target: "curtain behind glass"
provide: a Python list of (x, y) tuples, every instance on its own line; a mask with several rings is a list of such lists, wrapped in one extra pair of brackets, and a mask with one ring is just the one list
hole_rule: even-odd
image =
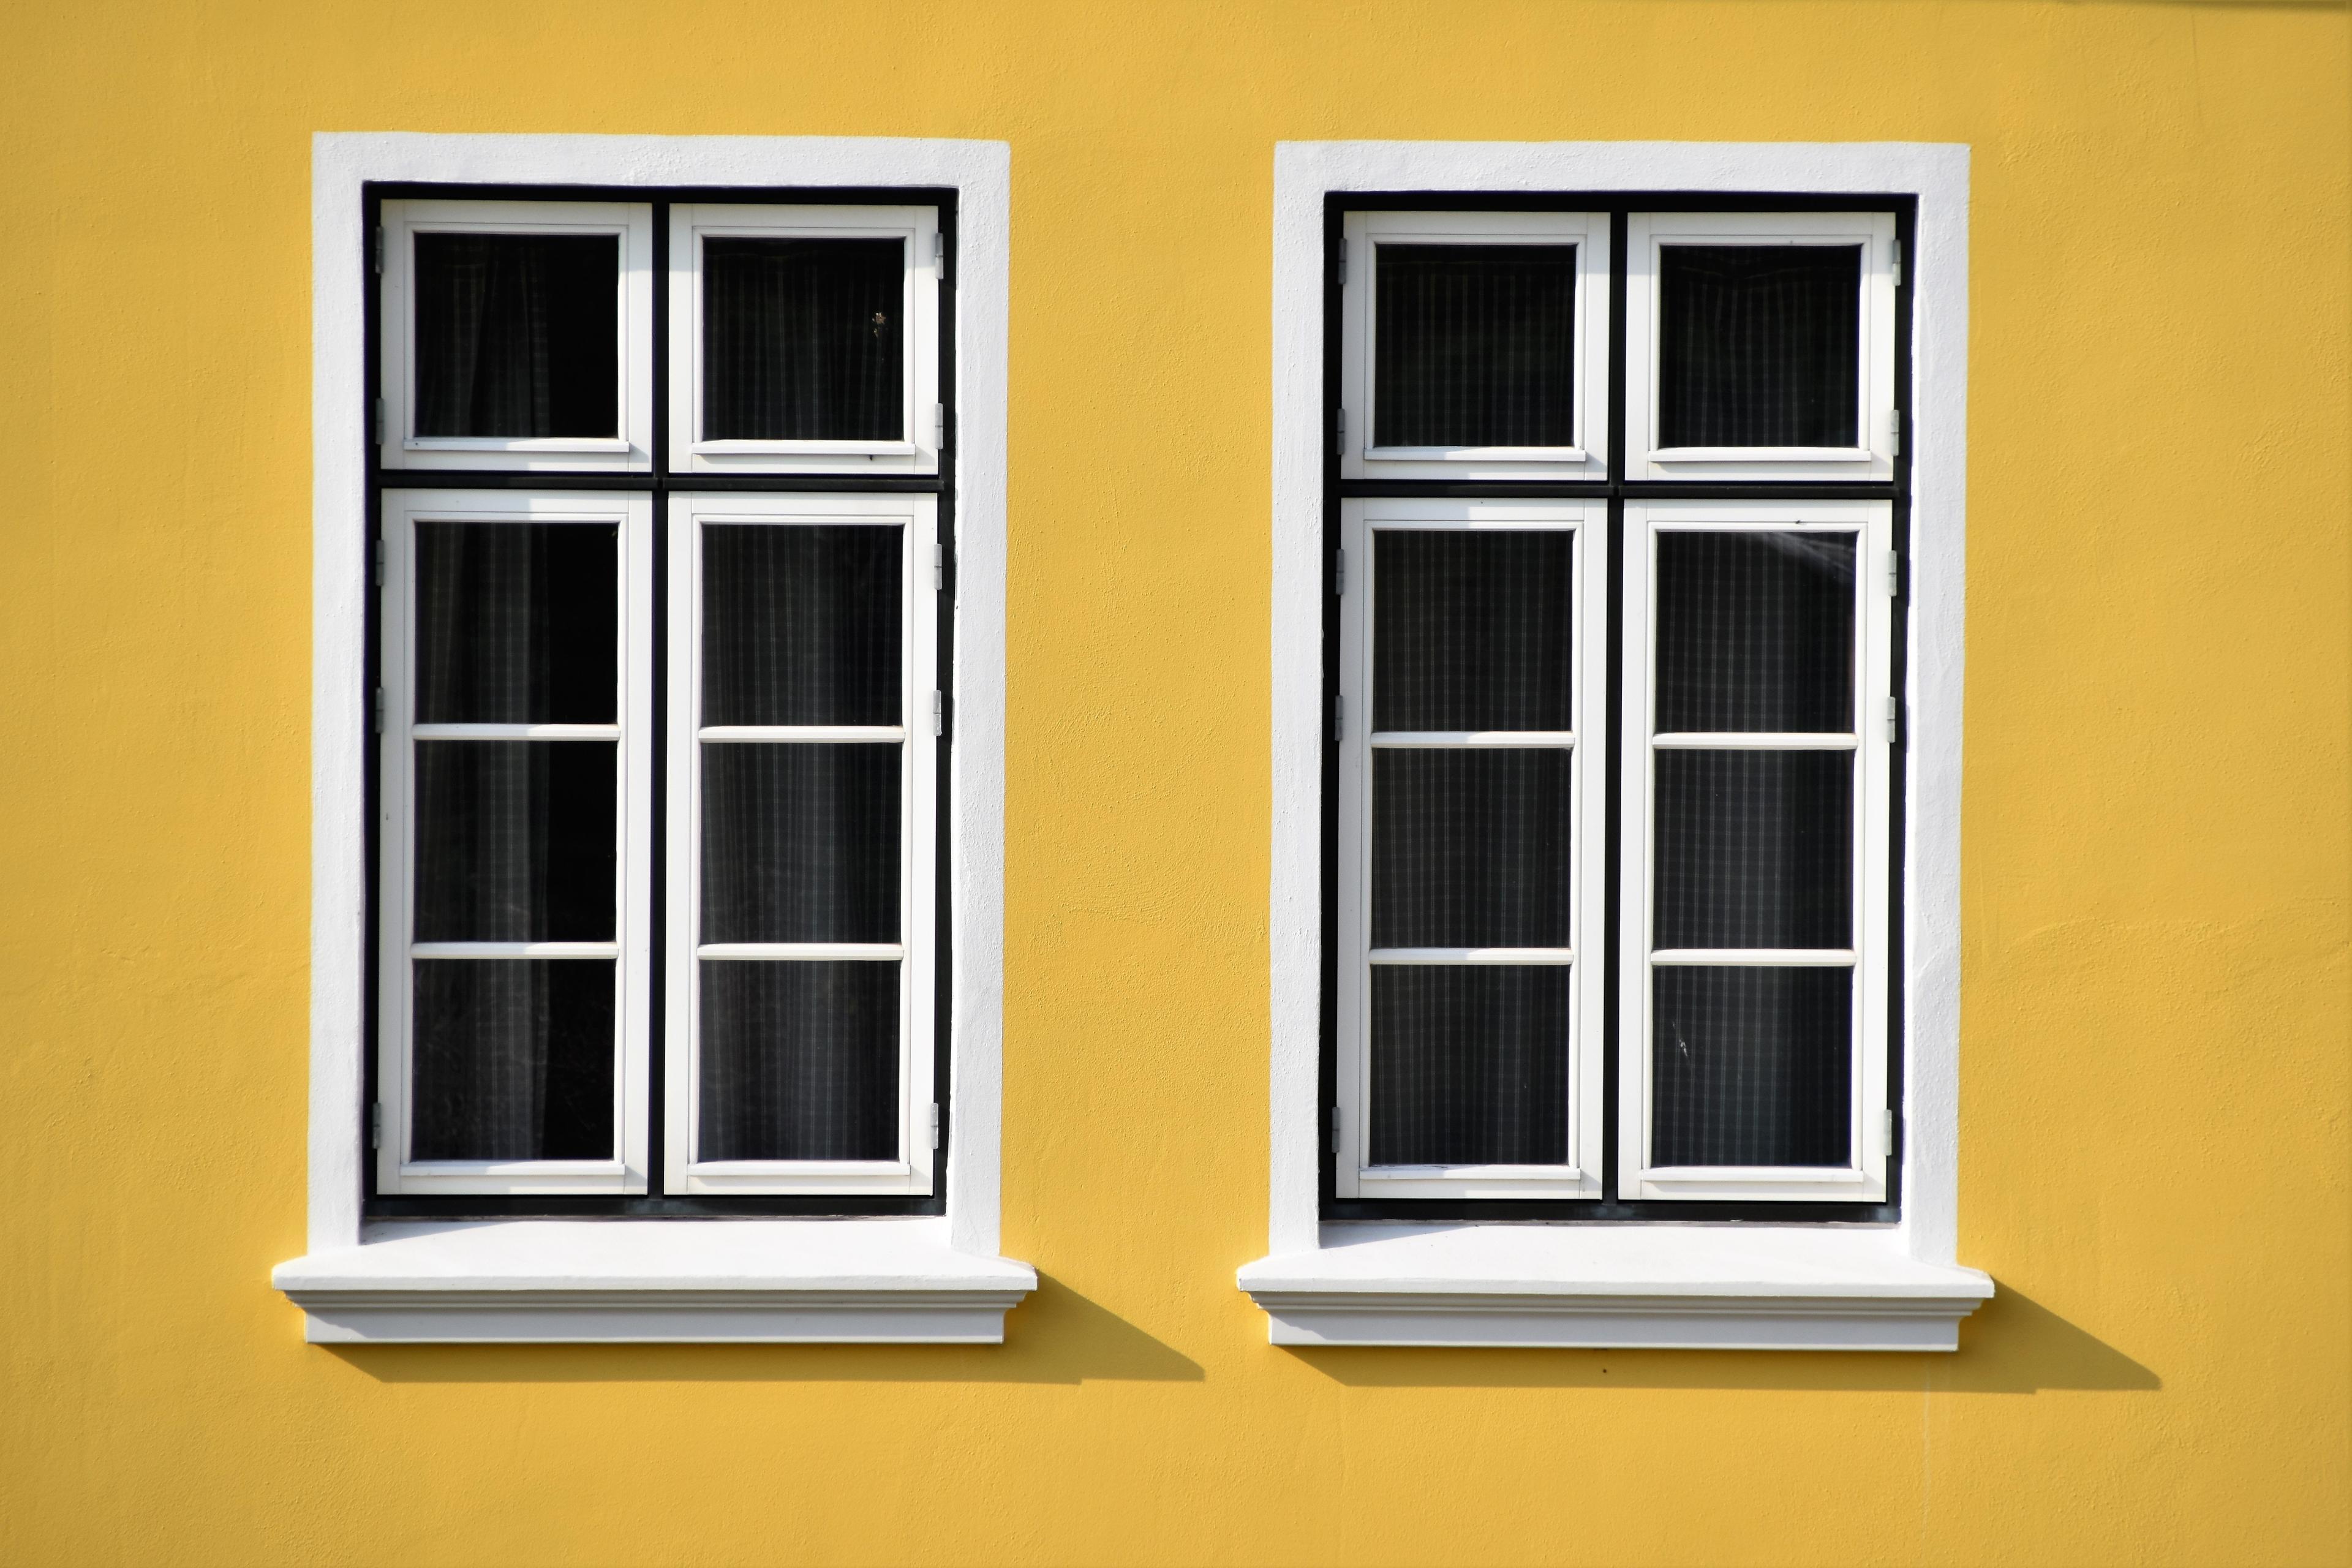
[(1384, 731), (1566, 731), (1574, 728), (1574, 535), (1567, 531), (1440, 531), (1374, 530), (1372, 726)]
[(1376, 246), (1373, 444), (1382, 447), (1567, 447), (1573, 440), (1576, 246), (1437, 245), (1383, 243)]
[(701, 966), (698, 1158), (704, 1160), (886, 1160), (898, 1157), (900, 964), (893, 962), (706, 962)]
[(1368, 1152), (1372, 1164), (1559, 1164), (1567, 1160), (1570, 975), (1567, 966), (1381, 965), (1371, 969), (1371, 1072)]
[(1652, 1163), (1663, 1166), (1845, 1166), (1851, 1158), (1851, 968), (1659, 967), (1653, 971)]
[(1670, 531), (1656, 535), (1655, 729), (1661, 733), (1738, 731), (1849, 733), (1854, 730), (1856, 535), (1775, 531)]
[(1658, 418), (1662, 447), (1856, 447), (1858, 437), (1861, 247), (1854, 246), (1669, 245), (1661, 251)]
[(896, 239), (708, 238), (703, 241), (702, 439), (898, 440), (909, 438), (905, 426), (905, 243)]
[(614, 437), (619, 433), (618, 313), (619, 238), (615, 236), (425, 233), (415, 235), (415, 430), (418, 437)]
[(711, 725), (895, 725), (902, 722), (904, 528), (900, 526), (792, 524), (788, 525), (706, 525), (703, 529), (702, 723)]

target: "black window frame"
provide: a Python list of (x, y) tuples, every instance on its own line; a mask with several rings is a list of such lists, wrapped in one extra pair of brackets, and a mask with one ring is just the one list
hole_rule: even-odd
[[(1607, 793), (1602, 864), (1606, 900), (1602, 950), (1603, 1135), (1601, 1198), (1339, 1198), (1334, 1140), (1318, 1136), (1318, 1214), (1324, 1221), (1417, 1221), (1893, 1225), (1902, 1218), (1904, 978), (1898, 958), (1903, 950), (1908, 725), (1898, 722), (1890, 752), (1885, 1110), (1890, 1120), (1885, 1199), (1874, 1202), (1761, 1200), (1628, 1200), (1619, 1197), (1622, 894), (1622, 616), (1626, 502), (1654, 500), (1865, 500), (1889, 501), (1897, 571), (1891, 622), (1891, 696), (1905, 689), (1911, 588), (1910, 540), (1913, 287), (1908, 268), (1895, 279), (1893, 387), (1896, 443), (1889, 480), (1773, 479), (1704, 481), (1627, 479), (1626, 443), (1628, 218), (1637, 213), (1869, 213), (1892, 215), (1900, 255), (1913, 252), (1918, 199), (1904, 195), (1778, 193), (1754, 195), (1668, 191), (1502, 194), (1441, 190), (1325, 193), (1323, 216), (1322, 496), (1323, 711), (1340, 697), (1339, 525), (1342, 500), (1385, 498), (1571, 499), (1605, 501), (1609, 620), (1604, 689)], [(1383, 211), (1590, 213), (1610, 219), (1609, 374), (1594, 404), (1607, 410), (1606, 476), (1598, 479), (1500, 479), (1477, 480), (1344, 479), (1339, 430), (1343, 399), (1344, 224), (1349, 214)], [(1338, 1116), (1339, 964), (1339, 828), (1340, 741), (1328, 725), (1320, 740), (1320, 959), (1318, 970), (1318, 1101), (1325, 1128)]]
[[(625, 203), (652, 208), (651, 467), (644, 471), (441, 468), (384, 470), (377, 440), (365, 443), (366, 562), (377, 559), (385, 490), (470, 489), (608, 491), (649, 496), (653, 510), (651, 795), (651, 963), (648, 991), (647, 1191), (645, 1194), (381, 1195), (373, 1157), (380, 1048), (382, 879), (379, 827), (383, 735), (365, 724), (364, 1107), (357, 1136), (362, 1175), (362, 1219), (833, 1217), (944, 1215), (947, 1209), (955, 961), (948, 809), (955, 734), (954, 661), (958, 191), (949, 186), (651, 186), (373, 182), (362, 184), (364, 315), (363, 436), (373, 437), (373, 408), (382, 390), (383, 203), (404, 199)], [(695, 492), (926, 494), (936, 497), (940, 562), (936, 677), (942, 715), (936, 752), (936, 957), (932, 1022), (933, 1093), (938, 1113), (932, 1191), (927, 1194), (666, 1194), (666, 1039), (667, 857), (669, 495)], [(715, 205), (929, 206), (937, 212), (943, 268), (938, 289), (937, 382), (940, 409), (937, 473), (928, 475), (819, 473), (703, 474), (670, 471), (670, 208), (677, 203)], [(353, 697), (367, 711), (382, 684), (380, 648), (384, 584), (367, 583), (363, 689)]]

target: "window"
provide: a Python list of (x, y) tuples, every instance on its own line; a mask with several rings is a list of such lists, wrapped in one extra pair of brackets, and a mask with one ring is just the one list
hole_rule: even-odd
[[(374, 1196), (379, 1212), (684, 1213), (736, 1205), (937, 1212), (940, 1027), (935, 976), (953, 931), (941, 917), (940, 778), (952, 672), (941, 655), (950, 536), (942, 527), (941, 270), (954, 205), (714, 201), (551, 202), (397, 194), (382, 200), (380, 535), (379, 931)], [(671, 425), (656, 441), (650, 367), (666, 366)], [(668, 310), (654, 310), (653, 274), (667, 265)]]

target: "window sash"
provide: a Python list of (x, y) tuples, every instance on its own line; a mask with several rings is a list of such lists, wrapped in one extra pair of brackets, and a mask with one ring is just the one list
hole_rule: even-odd
[[(1339, 1051), (1335, 1194), (1343, 1198), (1598, 1198), (1601, 1193), (1603, 1030), (1599, 968), (1605, 909), (1605, 878), (1594, 857), (1605, 841), (1606, 755), (1591, 673), (1604, 668), (1608, 617), (1603, 506), (1598, 503), (1353, 500), (1341, 502), (1340, 548), (1345, 552), (1340, 611), (1337, 1006)], [(1374, 534), (1389, 530), (1559, 531), (1572, 536), (1574, 641), (1570, 731), (1389, 734), (1372, 731), (1372, 608), (1377, 592)], [(1393, 748), (1568, 750), (1570, 755), (1570, 942), (1563, 949), (1372, 949), (1370, 771), (1375, 752)], [(1564, 966), (1570, 975), (1566, 1163), (1380, 1166), (1369, 1163), (1371, 1112), (1370, 992), (1375, 966), (1429, 963)]]
[[(1629, 501), (1625, 507), (1623, 620), (1621, 859), (1618, 1191), (1623, 1200), (1884, 1201), (1886, 1192), (1891, 778), (1896, 729), (1884, 694), (1891, 689), (1893, 506), (1887, 501), (1808, 500), (1741, 503)], [(1842, 533), (1856, 540), (1853, 733), (1661, 735), (1654, 726), (1657, 539), (1669, 531)], [(1852, 969), (1848, 1124), (1851, 1158), (1847, 1166), (1661, 1166), (1653, 1163), (1653, 970), (1660, 965)], [(1655, 758), (1662, 751), (1851, 752), (1856, 761), (1851, 820), (1853, 944), (1850, 948), (1657, 950), (1652, 946), (1656, 868), (1654, 840)]]
[[(666, 1006), (666, 1192), (681, 1194), (929, 1194), (935, 1187), (932, 1127), (938, 861), (938, 740), (932, 716), (938, 680), (939, 592), (931, 568), (939, 541), (936, 498), (929, 495), (821, 494), (767, 496), (704, 493), (670, 498)], [(901, 724), (897, 726), (702, 726), (702, 547), (704, 528), (713, 524), (787, 527), (830, 524), (896, 527), (901, 532)], [(891, 1161), (706, 1161), (698, 1158), (702, 963), (897, 961), (900, 970), (898, 1125), (900, 1157)], [(899, 807), (899, 939), (896, 943), (819, 942), (701, 943), (702, 757), (707, 744), (896, 744), (902, 752)]]
[[(630, 1194), (646, 1192), (650, 908), (651, 752), (641, 738), (651, 734), (651, 504), (648, 497), (608, 494), (386, 490), (382, 500), (384, 572), (380, 641), (383, 721), (380, 740), (379, 956), (376, 1190), (385, 1195)], [(416, 526), (436, 521), (481, 524), (574, 523), (618, 526), (620, 557), (617, 621), (618, 721), (615, 725), (416, 724)], [(414, 942), (416, 812), (414, 745), (417, 740), (472, 742), (507, 738), (561, 744), (608, 741), (615, 745), (616, 923), (612, 942)], [(414, 963), (464, 959), (611, 962), (614, 977), (614, 1155), (600, 1160), (419, 1161), (409, 1158), (414, 1129)]]

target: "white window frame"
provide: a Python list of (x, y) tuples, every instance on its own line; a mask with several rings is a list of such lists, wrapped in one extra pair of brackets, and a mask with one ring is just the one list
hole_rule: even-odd
[[(1934, 144), (1334, 142), (1278, 143), (1274, 168), (1269, 1179), (1268, 1253), (1241, 1268), (1237, 1283), (1268, 1313), (1269, 1337), (1278, 1344), (1564, 1345), (1947, 1351), (1958, 1348), (1960, 1321), (1993, 1291), (1986, 1275), (1958, 1265), (1958, 854), (1964, 635), (1969, 149)], [(1916, 198), (1916, 254), (1904, 258), (1913, 290), (1910, 573), (1904, 664), (1906, 738), (1902, 943), (1888, 963), (1903, 984), (1901, 1216), (1887, 1225), (1327, 1223), (1321, 1218), (1323, 907), (1324, 624), (1329, 595), (1325, 486), (1332, 444), (1324, 388), (1328, 200), (1358, 193), (1622, 194), (1636, 206), (1664, 190), (1696, 206), (1717, 194)]]
[[(1811, 478), (1842, 480), (1892, 479), (1897, 437), (1895, 422), (1895, 224), (1885, 212), (1766, 213), (1633, 213), (1628, 222), (1626, 408), (1630, 424), (1628, 466), (1633, 477), (1661, 479), (1792, 481)], [(1659, 443), (1660, 319), (1657, 303), (1662, 248), (1675, 245), (1860, 247), (1862, 253), (1857, 351), (1857, 428), (1855, 444), (1844, 447), (1664, 447)]]
[[(652, 416), (653, 224), (651, 205), (424, 198), (383, 201), (381, 212), (383, 287), (379, 327), (381, 388), (379, 461), (384, 469), (484, 468), (646, 471), (651, 468)], [(414, 237), (431, 232), (615, 236), (619, 241), (617, 397), (619, 432), (613, 437), (515, 438), (416, 436), (415, 405)]]
[[(1605, 478), (1608, 445), (1608, 409), (1594, 405), (1591, 389), (1606, 385), (1609, 351), (1610, 226), (1606, 214), (1563, 212), (1378, 211), (1350, 212), (1344, 219), (1345, 265), (1342, 313), (1342, 471), (1345, 478), (1458, 479), (1540, 478), (1566, 480)], [(1577, 248), (1572, 442), (1560, 447), (1372, 447), (1375, 402), (1373, 337), (1379, 252), (1383, 247), (1419, 244), (1503, 246), (1574, 244)]]
[[(939, 382), (939, 295), (944, 258), (936, 208), (926, 206), (740, 205), (679, 203), (671, 208), (670, 268), (671, 464), (675, 472), (938, 473), (942, 432)], [(907, 248), (903, 293), (902, 440), (702, 439), (702, 247), (705, 237), (900, 239)]]
[[(1736, 503), (1654, 500), (1626, 503), (1622, 712), (1629, 717), (1622, 760), (1622, 865), (1627, 868), (1621, 910), (1620, 1194), (1626, 1199), (1879, 1202), (1886, 1196), (1886, 983), (1891, 756), (1897, 726), (1883, 694), (1889, 689), (1893, 578), (1892, 502), (1881, 500), (1803, 500)], [(1848, 535), (1855, 539), (1854, 732), (1842, 736), (1739, 734), (1659, 735), (1654, 721), (1656, 541), (1669, 531), (1767, 532)], [(1652, 970), (1660, 964), (1738, 965), (1743, 962), (1773, 966), (1816, 963), (1853, 969), (1849, 1099), (1850, 1164), (1845, 1167), (1662, 1167), (1652, 1164)], [(1851, 826), (1853, 947), (1835, 951), (1682, 950), (1663, 956), (1651, 944), (1655, 856), (1653, 823), (1654, 764), (1660, 749), (1850, 751), (1856, 756)]]
[[(385, 1195), (640, 1193), (646, 1191), (648, 1041), (644, 1000), (649, 993), (651, 748), (641, 740), (651, 732), (651, 507), (649, 498), (620, 494), (388, 489), (383, 495), (384, 584), (380, 645), (384, 717), (380, 754), (379, 855), (383, 903), (379, 925), (377, 1185)], [(614, 1155), (606, 1160), (421, 1162), (411, 1159), (414, 961), (466, 959), (615, 962)], [(620, 594), (614, 608), (619, 688), (615, 724), (415, 724), (415, 527), (429, 521), (486, 525), (541, 523), (613, 525), (618, 530)], [(454, 741), (525, 740), (549, 744), (615, 742), (616, 924), (613, 942), (414, 942), (414, 742), (438, 738)]]
[[(1004, 142), (914, 139), (320, 133), (312, 140), (313, 483), (312, 889), (308, 1252), (276, 1267), (272, 1280), (303, 1312), (312, 1342), (1002, 1342), (1005, 1313), (1037, 1285), (1034, 1268), (1000, 1255), (1006, 399), (1011, 158)], [(367, 827), (369, 555), (366, 309), (366, 188), (370, 182), (750, 190), (904, 187), (958, 192), (954, 636), (959, 729), (950, 757), (948, 883), (957, 943), (948, 996), (956, 1090), (945, 1108), (944, 1215), (841, 1219), (551, 1220), (407, 1223), (366, 1216)]]
[[(703, 492), (671, 497), (667, 897), (667, 1038), (673, 1045), (667, 1065), (667, 1191), (705, 1195), (772, 1194), (928, 1194), (931, 1192), (936, 926), (937, 626), (939, 588), (932, 569), (938, 542), (936, 498), (921, 494), (751, 496)], [(901, 530), (902, 723), (885, 727), (793, 727), (701, 726), (702, 529), (713, 524), (777, 527), (844, 524)], [(891, 1161), (703, 1161), (697, 1158), (700, 1050), (699, 963), (706, 959), (731, 962), (897, 961), (900, 967), (898, 1122), (901, 1157)], [(760, 943), (707, 946), (700, 942), (701, 758), (704, 745), (813, 743), (889, 744), (901, 748), (899, 863), (900, 941), (895, 944)]]
[[(1335, 1182), (1340, 1198), (1574, 1198), (1601, 1196), (1603, 1107), (1601, 988), (1594, 966), (1605, 909), (1605, 881), (1589, 863), (1605, 844), (1606, 746), (1591, 743), (1597, 671), (1605, 670), (1607, 605), (1605, 505), (1588, 501), (1349, 500), (1341, 504), (1342, 565), (1339, 785), (1339, 917), (1344, 935), (1337, 1004), (1339, 1043)], [(1571, 751), (1570, 939), (1568, 948), (1427, 950), (1385, 954), (1370, 947), (1370, 825), (1368, 808), (1371, 752), (1387, 747), (1486, 749), (1556, 745)], [(1388, 531), (1565, 532), (1572, 537), (1576, 629), (1570, 731), (1537, 737), (1533, 732), (1384, 735), (1372, 731), (1372, 608), (1379, 588), (1372, 533)], [(1382, 962), (1563, 964), (1570, 972), (1569, 1152), (1564, 1165), (1381, 1166), (1370, 1163), (1368, 1150), (1370, 1102), (1370, 992), (1372, 966)]]

